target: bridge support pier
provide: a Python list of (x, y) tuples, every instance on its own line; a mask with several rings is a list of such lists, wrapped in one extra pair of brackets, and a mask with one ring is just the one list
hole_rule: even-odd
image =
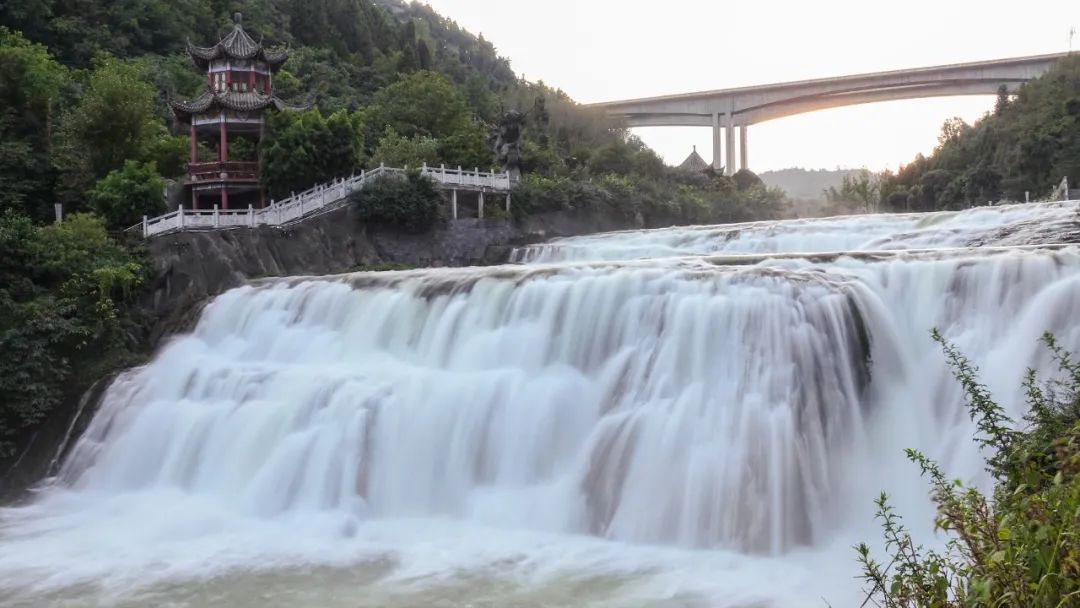
[(742, 170), (748, 170), (748, 138), (747, 133), (749, 125), (744, 125), (739, 127), (740, 143), (740, 157), (739, 168)]
[(722, 150), (722, 144), (720, 114), (715, 112), (712, 117), (713, 123), (713, 150), (712, 165), (714, 170), (718, 172), (722, 169), (723, 165), (721, 154)]
[(725, 173), (728, 177), (734, 175), (736, 168), (735, 130), (732, 113), (728, 113), (726, 117), (725, 132), (726, 140), (725, 159)]
[(484, 197), (483, 190), (479, 191), (478, 206), (478, 219), (484, 219)]
[(451, 197), (452, 207), (452, 219), (457, 221), (458, 217), (458, 190), (453, 188)]

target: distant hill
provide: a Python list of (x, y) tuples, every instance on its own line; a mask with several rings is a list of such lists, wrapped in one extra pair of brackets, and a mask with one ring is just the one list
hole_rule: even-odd
[(823, 190), (830, 187), (840, 188), (844, 177), (857, 174), (862, 169), (810, 170), (799, 168), (791, 168), (781, 170), (763, 172), (758, 175), (767, 186), (779, 188), (785, 191), (790, 199), (824, 199)]

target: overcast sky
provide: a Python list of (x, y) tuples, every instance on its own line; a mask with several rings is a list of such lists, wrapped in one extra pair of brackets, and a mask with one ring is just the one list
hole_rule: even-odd
[[(475, 34), (483, 33), (527, 80), (542, 80), (584, 103), (822, 77), (1066, 51), (1069, 47), (1069, 28), (1080, 23), (1079, 0), (892, 0), (748, 1), (688, 0), (427, 0), (435, 9)], [(933, 148), (942, 121), (955, 115), (971, 122), (993, 107), (993, 98), (976, 96), (888, 102), (828, 110), (763, 123), (749, 128), (749, 160), (754, 171), (791, 167), (824, 168), (846, 167), (891, 168)], [(681, 162), (694, 145), (710, 161), (711, 137), (709, 128), (639, 128), (634, 131), (671, 163)], [(1080, 35), (1072, 45), (1080, 51)]]

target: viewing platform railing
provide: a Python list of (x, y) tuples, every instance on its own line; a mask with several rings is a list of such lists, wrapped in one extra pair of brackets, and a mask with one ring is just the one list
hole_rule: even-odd
[(234, 180), (243, 180), (256, 181), (258, 177), (258, 162), (235, 161), (217, 162), (211, 162), (189, 163), (188, 168), (189, 177), (188, 183), (196, 183), (212, 181)]
[[(182, 206), (176, 211), (152, 218), (144, 217), (141, 227), (144, 238), (175, 231), (194, 229), (217, 229), (266, 225), (282, 226), (311, 215), (347, 204), (350, 195), (381, 176), (406, 173), (408, 169), (381, 167), (318, 186), (280, 201), (272, 201), (271, 205), (261, 209), (248, 208), (239, 210), (227, 209), (186, 209)], [(419, 173), (432, 179), (442, 188), (486, 191), (509, 193), (513, 184), (509, 173), (498, 173), (451, 169), (442, 166), (437, 168), (424, 165)]]

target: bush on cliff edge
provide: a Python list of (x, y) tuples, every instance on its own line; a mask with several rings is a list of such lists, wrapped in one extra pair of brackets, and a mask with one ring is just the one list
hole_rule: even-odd
[(938, 509), (935, 527), (950, 536), (946, 551), (937, 552), (916, 545), (883, 493), (877, 501), (888, 555), (884, 562), (876, 561), (865, 543), (856, 547), (868, 593), (866, 605), (893, 608), (959, 608), (964, 607), (1055, 608), (1080, 606), (1080, 363), (1073, 361), (1048, 333), (1043, 339), (1059, 367), (1061, 377), (1041, 385), (1030, 370), (1024, 382), (1028, 408), (1027, 429), (1017, 430), (977, 377), (977, 369), (958, 351), (935, 333), (935, 339), (943, 345), (949, 362), (966, 395), (968, 411), (979, 429), (975, 439), (989, 455), (985, 465), (997, 484), (991, 497), (946, 476), (938, 464), (915, 450), (906, 453), (929, 480), (931, 497)]
[(352, 201), (361, 220), (373, 224), (393, 227), (408, 233), (421, 233), (430, 229), (439, 221), (439, 194), (433, 181), (417, 172), (410, 172), (406, 174), (391, 174), (382, 176), (352, 195)]

